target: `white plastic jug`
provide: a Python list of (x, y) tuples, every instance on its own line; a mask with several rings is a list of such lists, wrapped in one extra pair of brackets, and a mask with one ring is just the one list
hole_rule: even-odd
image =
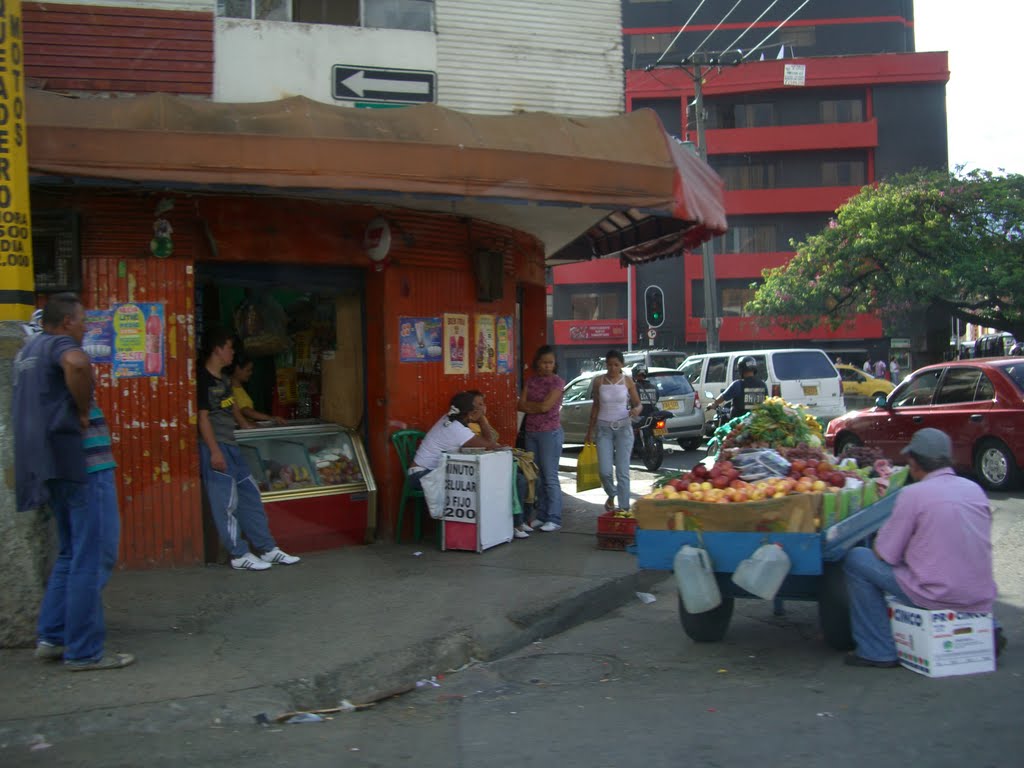
[(693, 614), (709, 611), (721, 604), (721, 596), (708, 553), (703, 549), (684, 544), (676, 554), (673, 565), (676, 582), (686, 611)]
[(791, 567), (791, 560), (780, 544), (766, 544), (759, 547), (749, 558), (742, 561), (736, 569), (732, 577), (734, 583), (749, 592), (766, 600), (773, 599)]

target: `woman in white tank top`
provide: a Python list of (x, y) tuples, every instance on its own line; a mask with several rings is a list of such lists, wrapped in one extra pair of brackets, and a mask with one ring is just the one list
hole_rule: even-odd
[(630, 510), (629, 465), (634, 439), (631, 417), (639, 414), (642, 406), (633, 379), (623, 373), (624, 361), (623, 355), (618, 350), (610, 350), (606, 357), (607, 374), (595, 377), (592, 396), (593, 402), (588, 430), (585, 441), (589, 443), (596, 427), (596, 440), (601, 480), (608, 499), (605, 504), (605, 510)]

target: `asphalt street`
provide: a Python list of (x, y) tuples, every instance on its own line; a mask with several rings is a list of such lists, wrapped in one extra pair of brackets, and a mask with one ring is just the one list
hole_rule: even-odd
[[(993, 496), (998, 610), (1011, 644), (994, 674), (932, 680), (905, 670), (850, 669), (820, 640), (814, 604), (791, 602), (780, 618), (761, 600), (740, 600), (728, 634), (722, 643), (694, 644), (683, 634), (678, 620), (676, 587), (669, 577), (653, 586), (654, 603), (638, 599), (609, 615), (531, 645), (507, 657), (454, 671), (365, 711), (332, 715), (321, 722), (241, 726), (212, 722), (204, 729), (168, 732), (83, 734), (70, 742), (5, 753), (5, 766), (165, 766), (257, 763), (262, 766), (402, 766), (488, 768), (529, 765), (589, 768), (604, 766), (842, 766), (980, 768), (1018, 764), (1024, 745), (1018, 706), (1024, 687), (1024, 573), (1019, 554), (1024, 546), (1024, 491)], [(685, 466), (703, 454), (681, 454), (670, 459)], [(638, 469), (634, 482), (641, 488), (654, 477)], [(566, 472), (563, 488), (579, 502)]]

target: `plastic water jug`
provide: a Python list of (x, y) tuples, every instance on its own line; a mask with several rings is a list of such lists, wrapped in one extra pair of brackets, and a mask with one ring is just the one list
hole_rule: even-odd
[(791, 567), (790, 558), (779, 544), (766, 544), (759, 547), (749, 558), (742, 561), (736, 569), (732, 578), (734, 583), (752, 594), (767, 600), (773, 599)]
[(673, 563), (676, 582), (685, 607), (688, 613), (696, 614), (711, 610), (721, 604), (721, 596), (708, 553), (703, 549), (684, 544), (677, 553)]

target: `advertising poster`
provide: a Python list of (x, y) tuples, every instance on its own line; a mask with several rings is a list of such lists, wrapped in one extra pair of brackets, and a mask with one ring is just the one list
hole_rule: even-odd
[(513, 370), (514, 342), (513, 333), (512, 316), (498, 316), (496, 322), (496, 352), (497, 356), (496, 369), (498, 373), (509, 373)]
[(444, 331), (444, 343), (443, 347), (444, 359), (444, 374), (468, 374), (469, 370), (467, 354), (469, 329), (468, 324), (468, 314), (447, 314), (443, 315)]
[(107, 364), (113, 362), (113, 327), (112, 322), (113, 314), (112, 310), (87, 310), (85, 321), (86, 328), (82, 343), (82, 349), (90, 356), (92, 363)]
[(113, 348), (113, 373), (116, 378), (156, 377), (164, 375), (164, 305), (156, 303), (127, 303), (115, 305), (112, 310)]
[(400, 362), (442, 362), (442, 327), (441, 318), (435, 317), (399, 317), (400, 340)]
[(495, 315), (476, 315), (476, 321), (475, 334), (476, 346), (475, 350), (476, 372), (481, 373), (491, 373), (495, 371), (496, 361), (495, 334)]

